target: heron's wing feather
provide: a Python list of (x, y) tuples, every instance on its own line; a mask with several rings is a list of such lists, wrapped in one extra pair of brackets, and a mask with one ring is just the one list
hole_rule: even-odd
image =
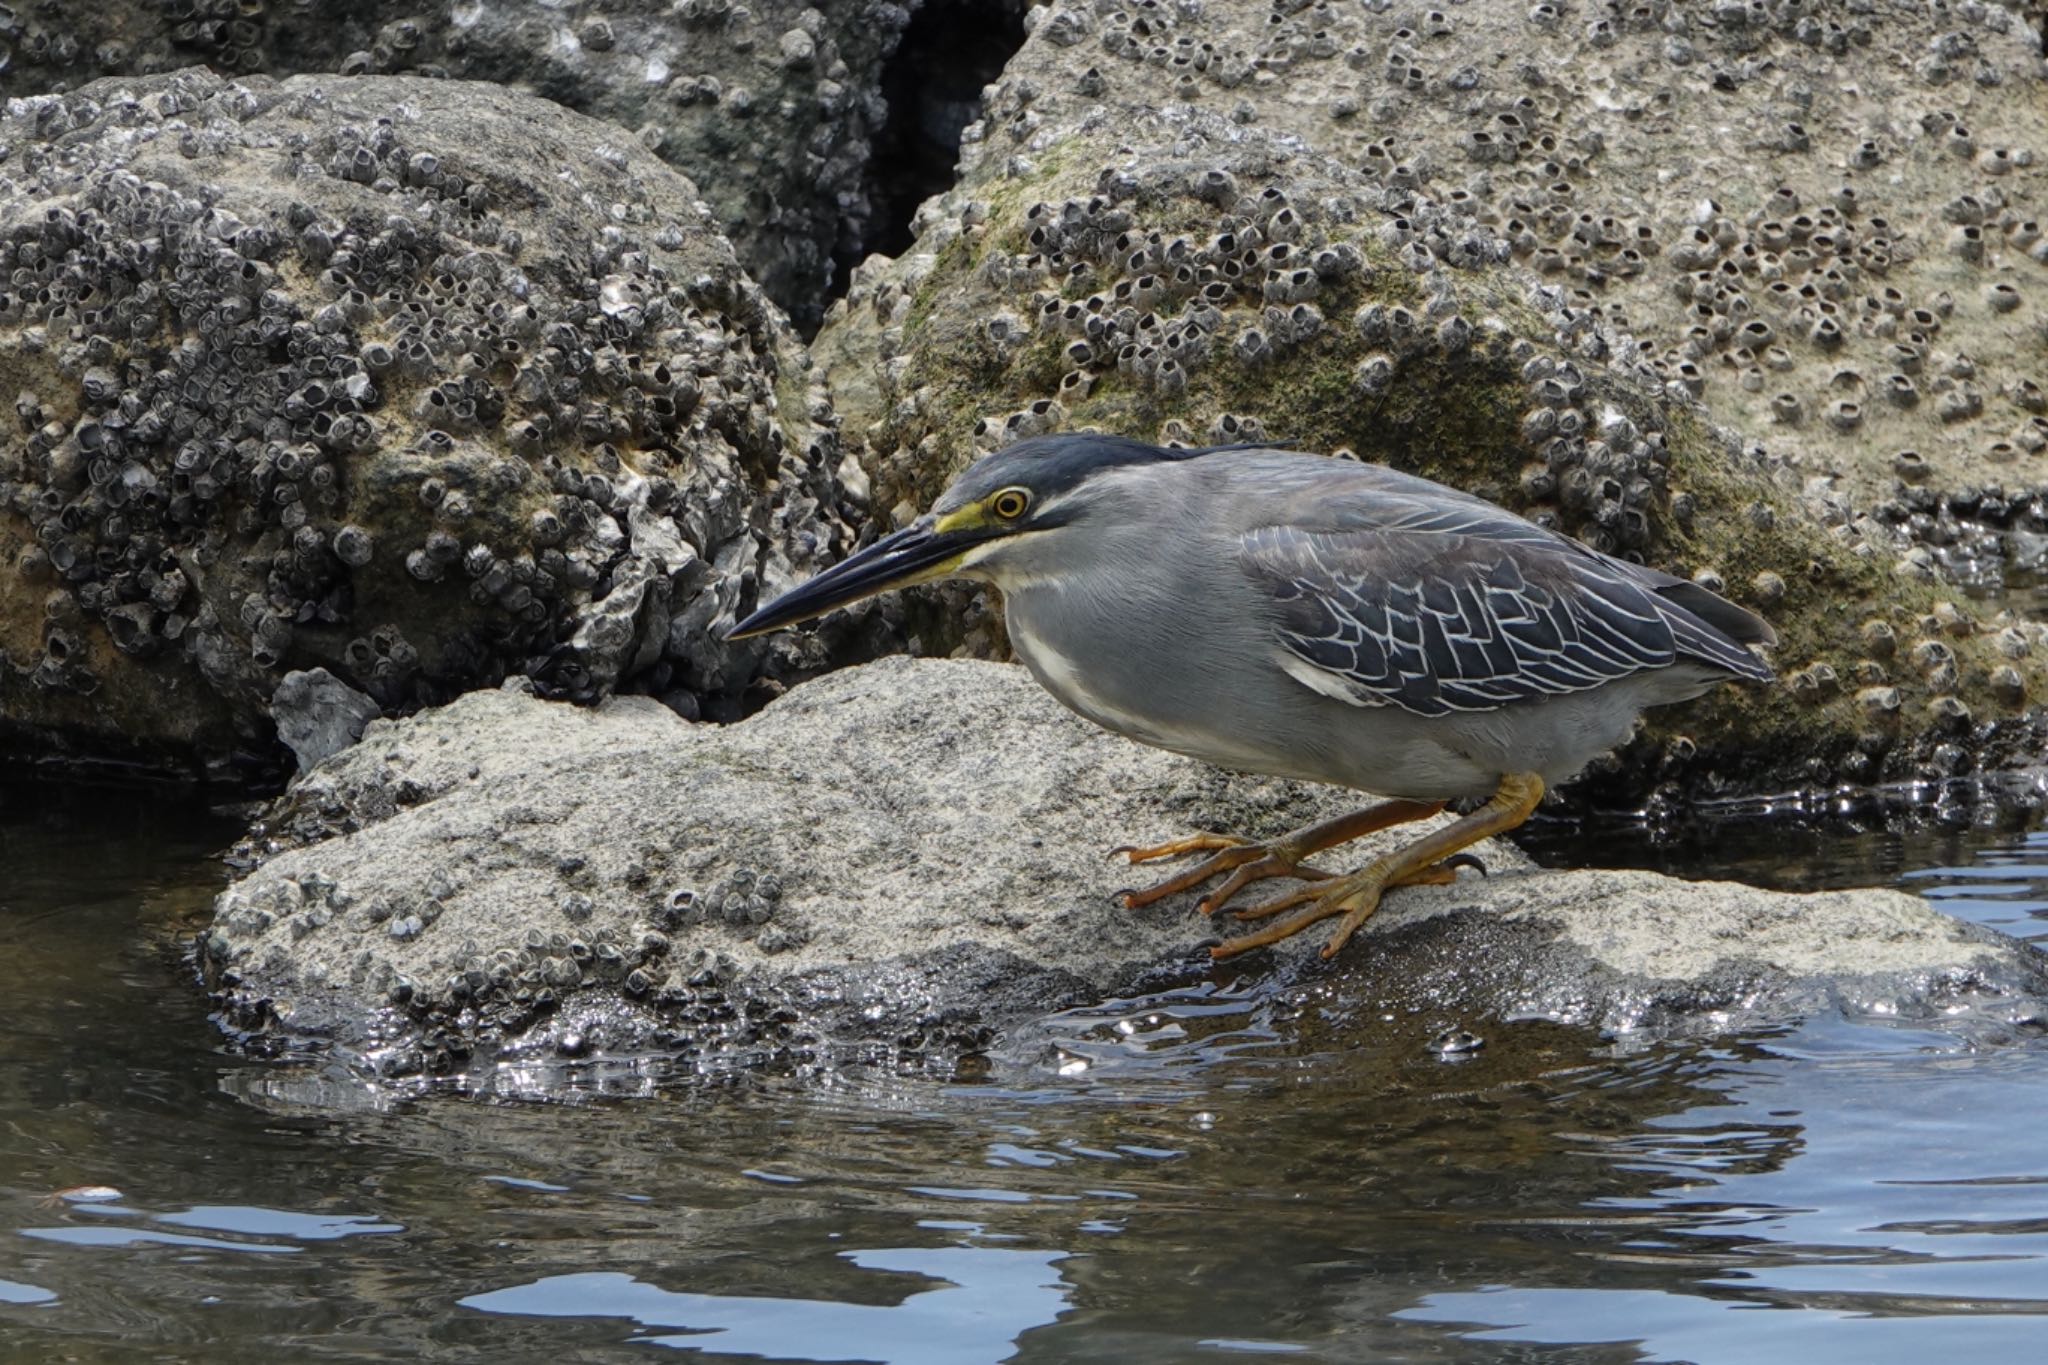
[[(1567, 554), (1598, 564), (1607, 576), (1620, 576), (1682, 608), (1683, 613), (1736, 644), (1776, 644), (1774, 631), (1759, 616), (1698, 585), (1644, 565), (1617, 559), (1538, 526), (1484, 499), (1382, 466), (1352, 465), (1353, 488), (1333, 495), (1327, 479), (1301, 478), (1301, 486), (1287, 494), (1287, 523), (1320, 530), (1400, 530), (1465, 534)], [(1744, 676), (1766, 678), (1770, 675), (1745, 650)], [(1689, 628), (1684, 621), (1674, 621), (1674, 629), (1683, 640)]]
[(1240, 540), (1240, 566), (1271, 597), (1281, 665), (1305, 685), (1360, 705), (1395, 705), (1419, 715), (1489, 710), (1520, 701), (1584, 690), (1687, 658), (1745, 677), (1770, 676), (1754, 655), (1616, 562), (1484, 503), (1462, 501), (1381, 508), (1379, 526), (1313, 530), (1297, 524), (1257, 527)]

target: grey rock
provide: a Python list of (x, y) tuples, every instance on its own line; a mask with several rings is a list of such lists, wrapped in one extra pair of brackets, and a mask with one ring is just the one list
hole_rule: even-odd
[(346, 684), (324, 668), (286, 673), (272, 697), (271, 710), (280, 740), (295, 753), (301, 773), (356, 742), (367, 724), (382, 713), (375, 700)]
[(200, 63), (226, 75), (320, 73), (434, 75), (489, 82), (529, 92), (616, 125), (699, 182), (749, 271), (799, 321), (815, 326), (837, 255), (856, 260), (870, 226), (870, 144), (885, 115), (882, 70), (917, 5), (915, 0), (762, 0), (590, 0), (571, 6), (516, 0), (264, 0), (232, 6), (167, 5), (160, 0), (107, 0), (93, 5), (17, 6), (0, 23), (10, 60), (0, 70), (0, 95), (36, 97), (102, 77), (158, 73)]
[[(843, 552), (835, 417), (785, 319), (746, 277), (695, 187), (617, 129), (495, 85), (395, 77), (222, 78), (198, 71), (95, 83), (71, 94), (10, 101), (0, 119), (1, 364), (25, 437), (0, 450), (0, 709), (15, 728), (66, 738), (79, 752), (138, 743), (208, 761), (268, 736), (270, 701), (285, 671), (323, 667), (394, 712), (527, 673), (551, 694), (589, 700), (623, 684), (679, 694), (704, 715), (731, 714), (762, 671), (818, 664), (719, 641), (716, 628), (755, 584), (798, 578)], [(703, 624), (670, 652), (672, 614)]]
[[(818, 678), (736, 726), (693, 725), (641, 698), (576, 710), (512, 690), (470, 693), (442, 709), (369, 726), (361, 743), (315, 767), (264, 818), (274, 854), (220, 896), (200, 957), (229, 1022), (269, 1046), (312, 1042), (373, 1075), (487, 1071), (500, 1062), (556, 1062), (809, 1068), (855, 1062), (942, 1068), (989, 1052), (1029, 1067), (1051, 1046), (1048, 1012), (1210, 976), (1200, 944), (1219, 932), (1181, 900), (1130, 913), (1112, 899), (1142, 873), (1105, 857), (1106, 845), (1212, 827), (1269, 834), (1346, 808), (1350, 794), (1235, 776), (1113, 738), (1066, 714), (1012, 665), (895, 659)], [(1537, 1016), (1644, 1038), (1745, 1027), (1831, 1004), (1926, 1014), (1965, 1000), (2010, 1017), (2034, 1011), (2048, 986), (2038, 954), (1890, 890), (1799, 896), (1629, 872), (1538, 872), (1508, 845), (1481, 848), (1492, 875), (1398, 892), (1345, 955), (1324, 965), (1314, 931), (1227, 972), (1290, 1012), (1341, 1013), (1369, 1032), (1383, 1013), (1448, 1012), (1467, 1019)]]

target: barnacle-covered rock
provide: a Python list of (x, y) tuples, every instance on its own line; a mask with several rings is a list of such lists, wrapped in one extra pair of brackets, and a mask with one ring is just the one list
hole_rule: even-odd
[[(751, 274), (799, 321), (814, 325), (837, 259), (856, 259), (872, 228), (869, 177), (874, 140), (885, 119), (883, 70), (918, 0), (591, 0), (567, 6), (516, 0), (244, 0), (197, 4), (147, 0), (102, 0), (90, 5), (15, 5), (0, 13), (0, 95), (33, 97), (104, 76), (159, 73), (201, 63), (225, 75), (314, 73), (411, 74), (481, 80), (526, 90), (624, 128), (700, 184)], [(431, 174), (434, 153), (424, 151), (399, 169)]]
[(835, 419), (783, 317), (744, 275), (693, 186), (619, 131), (492, 85), (386, 77), (229, 81), (193, 72), (96, 83), (72, 94), (11, 102), (0, 124), (0, 364), (19, 425), (0, 450), (0, 708), (14, 737), (216, 758), (269, 734), (268, 709), (286, 671), (323, 668), (392, 712), (525, 673), (551, 693), (588, 700), (625, 685), (660, 691), (690, 713), (731, 711), (760, 670), (761, 651), (716, 639), (738, 603), (814, 568), (843, 548)]
[[(2035, 209), (2045, 119), (2038, 37), (1996, 7), (1868, 6), (1832, 21), (1794, 3), (1564, 6), (1354, 4), (1214, 0), (1200, 7), (1141, 2), (1046, 6), (966, 137), (957, 187), (924, 207), (910, 251), (866, 263), (816, 341), (880, 515), (919, 507), (978, 451), (1038, 430), (1093, 426), (1184, 443), (1264, 439), (1389, 462), (1482, 494), (1610, 551), (1717, 578), (1777, 624), (1783, 677), (1850, 676), (1872, 610), (1904, 627), (1934, 606), (1942, 557), (1899, 567), (1916, 538), (1970, 551), (1959, 518), (2048, 524), (2048, 500), (2016, 490), (1969, 451), (2016, 466), (2039, 426)], [(1830, 782), (1923, 772), (1944, 738), (1915, 682), (1907, 718), (1875, 739), (1847, 690), (1724, 692), (1685, 716), (1689, 760), (1657, 736), (1606, 775), (1627, 796), (1699, 768), (1755, 784)], [(1951, 688), (1969, 704), (1983, 761), (2030, 755), (2042, 736), (1983, 642), (1960, 641)], [(958, 642), (957, 610), (915, 623), (932, 652)], [(1969, 251), (1944, 252), (1945, 214), (1969, 219)], [(1001, 649), (992, 617), (966, 644)], [(1970, 159), (1988, 145), (2010, 149), (1994, 168)], [(1945, 208), (1959, 184), (1983, 181), (1968, 203)]]
[[(308, 1043), (373, 1077), (459, 1072), (488, 1085), (564, 1086), (556, 1060), (687, 1077), (749, 1066), (801, 1070), (854, 1063), (947, 1070), (966, 1057), (1035, 1066), (1048, 1040), (1033, 1024), (1049, 1011), (1211, 976), (1200, 942), (1219, 932), (1185, 897), (1131, 912), (1113, 896), (1134, 870), (1103, 855), (1106, 843), (1212, 828), (1274, 832), (1347, 809), (1347, 793), (1237, 776), (1114, 737), (1065, 712), (1017, 666), (898, 657), (817, 678), (734, 726), (691, 725), (643, 698), (572, 709), (508, 690), (476, 693), (401, 722), (375, 721), (363, 742), (312, 769), (268, 812), (250, 853), (265, 860), (219, 896), (198, 956), (227, 1023), (266, 1048)], [(1396, 892), (1337, 963), (1321, 963), (1316, 930), (1231, 967), (1246, 996), (1279, 1000), (1277, 1028), (1301, 1027), (1300, 999), (1350, 1020), (1530, 1016), (1649, 1038), (1741, 1030), (1837, 1004), (1918, 1019), (1971, 1000), (1990, 1017), (2034, 1017), (2048, 977), (2025, 944), (1946, 918), (1918, 899), (1883, 889), (1803, 896), (1633, 872), (1537, 872), (1512, 847), (1487, 845), (1488, 876)], [(1335, 856), (1363, 858), (1395, 835)]]

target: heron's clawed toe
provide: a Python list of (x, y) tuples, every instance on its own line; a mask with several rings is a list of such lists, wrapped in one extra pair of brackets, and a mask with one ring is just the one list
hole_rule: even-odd
[[(1259, 929), (1210, 948), (1211, 960), (1223, 961), (1248, 951), (1278, 943), (1326, 919), (1340, 914), (1346, 917), (1322, 955), (1331, 957), (1376, 910), (1387, 884), (1385, 865), (1376, 863), (1356, 873), (1329, 879), (1237, 913), (1240, 920), (1267, 919), (1274, 921)], [(1291, 916), (1284, 913), (1305, 906)]]
[(1330, 879), (1334, 874), (1303, 864), (1297, 863), (1286, 857), (1272, 853), (1237, 867), (1224, 882), (1198, 902), (1197, 909), (1208, 916), (1224, 908), (1237, 893), (1256, 881), (1274, 878), (1296, 878), (1311, 882), (1319, 882)]
[(1327, 960), (1336, 955), (1350, 938), (1378, 909), (1385, 892), (1397, 887), (1454, 884), (1459, 866), (1473, 865), (1485, 870), (1478, 859), (1455, 855), (1409, 871), (1399, 871), (1391, 858), (1380, 860), (1353, 874), (1326, 879), (1269, 901), (1235, 912), (1241, 921), (1271, 920), (1304, 906), (1298, 913), (1210, 949), (1213, 960), (1222, 961), (1249, 950), (1280, 942), (1321, 921), (1340, 914), (1345, 916), (1320, 955)]
[[(1164, 844), (1160, 848), (1174, 848), (1175, 852), (1156, 856), (1173, 856), (1177, 853), (1215, 849), (1211, 856), (1152, 886), (1121, 894), (1125, 908), (1139, 908), (1200, 885), (1211, 878), (1227, 872), (1242, 871), (1261, 864), (1275, 862), (1276, 856), (1268, 846), (1224, 835), (1198, 835), (1186, 840), (1176, 841), (1176, 845), (1192, 845), (1186, 849)], [(1140, 849), (1127, 854), (1134, 863), (1149, 860), (1156, 850)], [(1291, 872), (1259, 872), (1244, 880), (1254, 880), (1261, 876), (1296, 875)]]
[(1151, 846), (1123, 845), (1110, 850), (1109, 857), (1124, 856), (1132, 865), (1169, 859), (1195, 853), (1235, 849), (1248, 846), (1252, 841), (1238, 836), (1216, 833), (1203, 832)]
[(1483, 876), (1488, 875), (1484, 862), (1472, 854), (1458, 853), (1390, 880), (1388, 886), (1450, 885), (1456, 883), (1458, 870), (1467, 867), (1475, 869)]
[(1259, 842), (1226, 835), (1203, 834), (1158, 847), (1172, 852), (1161, 854), (1157, 849), (1121, 850), (1134, 862), (1209, 848), (1216, 849), (1210, 857), (1144, 890), (1119, 892), (1125, 908), (1138, 908), (1196, 887), (1214, 877), (1228, 873), (1228, 878), (1200, 901), (1197, 909), (1212, 916), (1252, 882), (1275, 878), (1292, 878), (1321, 883), (1334, 875), (1297, 861), (1305, 855), (1295, 837)]
[(1320, 884), (1312, 884), (1235, 912), (1234, 917), (1241, 921), (1253, 921), (1272, 918), (1298, 906), (1319, 900), (1334, 889)]

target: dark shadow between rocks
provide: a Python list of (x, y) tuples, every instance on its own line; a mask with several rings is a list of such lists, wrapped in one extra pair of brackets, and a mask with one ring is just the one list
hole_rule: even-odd
[(996, 79), (1024, 41), (1024, 6), (1016, 0), (928, 0), (915, 15), (882, 75), (882, 91), (888, 106), (887, 121), (874, 138), (868, 178), (873, 209), (872, 230), (865, 241), (841, 240), (835, 294), (842, 293), (852, 268), (869, 252), (897, 256), (913, 242), (912, 220), (921, 203), (952, 185), (964, 128), (981, 116), (981, 90)]

